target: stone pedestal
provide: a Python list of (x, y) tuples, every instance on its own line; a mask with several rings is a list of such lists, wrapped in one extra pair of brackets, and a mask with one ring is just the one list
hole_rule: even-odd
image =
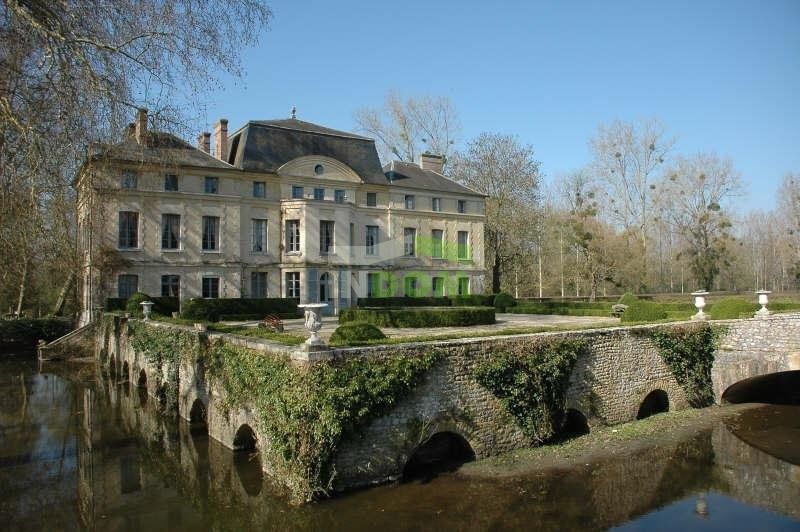
[(325, 303), (298, 304), (298, 308), (304, 309), (305, 327), (311, 332), (311, 336), (307, 339), (303, 346), (306, 351), (315, 351), (324, 349), (327, 347), (324, 341), (319, 337), (318, 332), (322, 326), (321, 310), (329, 305)]
[(705, 321), (708, 319), (708, 315), (702, 312), (706, 305), (705, 298), (709, 293), (706, 291), (697, 291), (690, 294), (695, 297), (694, 305), (699, 310), (696, 314), (691, 317), (692, 320), (697, 321)]

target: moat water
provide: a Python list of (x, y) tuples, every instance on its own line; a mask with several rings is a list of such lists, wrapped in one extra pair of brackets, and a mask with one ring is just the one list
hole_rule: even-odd
[(551, 470), (520, 478), (486, 479), (446, 473), (430, 479), (363, 490), (300, 508), (289, 506), (261, 473), (257, 455), (235, 454), (187, 423), (160, 415), (154, 400), (140, 394), (137, 388), (99, 375), (93, 364), (38, 366), (31, 355), (5, 356), (0, 361), (0, 529), (11, 530), (351, 530), (649, 530), (800, 530), (800, 406), (766, 406), (746, 411), (734, 421), (725, 421), (674, 442), (564, 470)]

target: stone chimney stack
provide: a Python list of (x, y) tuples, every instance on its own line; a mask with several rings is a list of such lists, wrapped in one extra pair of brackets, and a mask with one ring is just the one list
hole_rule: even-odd
[(426, 152), (422, 154), (421, 153), (419, 166), (424, 170), (430, 170), (442, 174), (444, 162), (443, 156), (430, 153)]
[(210, 132), (202, 132), (197, 139), (198, 143), (197, 148), (207, 153), (210, 153), (210, 136), (211, 136)]
[(147, 134), (147, 124), (148, 110), (144, 108), (139, 108), (136, 113), (135, 126), (135, 137), (138, 144), (142, 145), (145, 143)]
[(214, 155), (217, 159), (225, 161), (228, 154), (228, 120), (223, 118), (218, 121), (215, 126), (215, 151)]

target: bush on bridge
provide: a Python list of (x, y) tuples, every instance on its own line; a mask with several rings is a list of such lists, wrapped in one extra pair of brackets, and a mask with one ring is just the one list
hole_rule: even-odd
[(441, 356), (434, 351), (421, 356), (399, 355), (384, 357), (355, 358), (336, 363), (324, 363), (301, 367), (293, 365), (287, 355), (258, 352), (217, 342), (211, 347), (208, 375), (225, 389), (224, 406), (229, 409), (246, 405), (254, 409), (268, 443), (261, 448), (262, 455), (288, 487), (294, 500), (305, 501), (328, 491), (333, 479), (332, 462), (342, 439), (355, 433), (371, 420), (384, 414), (416, 387)]
[(667, 318), (667, 313), (663, 306), (654, 302), (643, 300), (637, 300), (630, 304), (621, 317), (621, 322), (625, 323), (636, 322), (645, 322), (662, 320)]
[(741, 298), (731, 297), (722, 299), (709, 305), (708, 311), (711, 319), (737, 319), (743, 317), (753, 317), (753, 314), (761, 307), (754, 302)]
[(334, 331), (330, 338), (330, 343), (334, 345), (354, 345), (363, 344), (373, 340), (385, 339), (386, 337), (380, 329), (374, 325), (366, 322), (350, 322), (341, 325)]
[(584, 339), (565, 339), (547, 340), (543, 339), (532, 344), (522, 344), (494, 353), (476, 366), (473, 376), (478, 384), (490, 391), (500, 400), (504, 407), (515, 419), (525, 434), (535, 443), (542, 443), (551, 438), (562, 425), (565, 413), (565, 398), (570, 375), (578, 358), (588, 347)]

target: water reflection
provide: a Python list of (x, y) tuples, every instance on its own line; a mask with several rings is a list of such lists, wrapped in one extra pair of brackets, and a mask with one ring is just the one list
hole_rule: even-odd
[(139, 394), (135, 385), (87, 371), (66, 375), (62, 366), (39, 373), (25, 358), (0, 361), (0, 521), (29, 529), (143, 529), (196, 530), (200, 529), (337, 530), (418, 530), (435, 528), (468, 530), (535, 529), (545, 530), (626, 528), (700, 528), (727, 522), (725, 516), (737, 516), (733, 528), (799, 526), (800, 475), (795, 456), (781, 456), (800, 430), (800, 407), (770, 407), (753, 411), (729, 426), (721, 423), (682, 442), (664, 445), (566, 470), (555, 470), (513, 479), (479, 479), (444, 473), (436, 478), (361, 491), (320, 503), (299, 508), (289, 507), (261, 471), (259, 459), (243, 433), (240, 452), (235, 453), (208, 438), (201, 410), (194, 413), (192, 423), (173, 421), (159, 414), (158, 403)]

